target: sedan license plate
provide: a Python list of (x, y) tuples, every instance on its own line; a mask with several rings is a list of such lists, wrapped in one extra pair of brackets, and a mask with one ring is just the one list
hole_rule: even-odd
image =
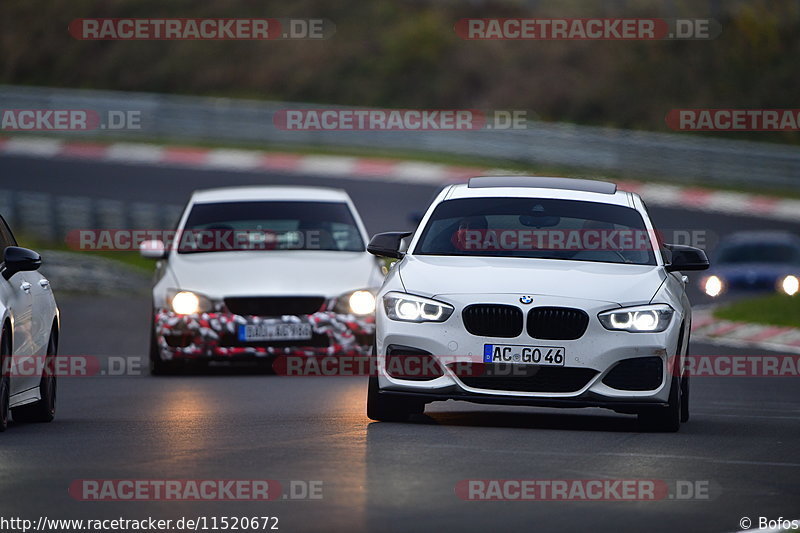
[(239, 326), (238, 335), (239, 340), (243, 342), (268, 341), (281, 341), (306, 340), (312, 338), (312, 328), (311, 324), (301, 323), (275, 323), (264, 322), (257, 324), (249, 324)]
[(484, 349), (484, 363), (528, 364), (532, 364), (546, 366), (564, 366), (565, 360), (565, 351), (564, 347), (540, 346), (505, 345), (491, 344), (485, 344)]

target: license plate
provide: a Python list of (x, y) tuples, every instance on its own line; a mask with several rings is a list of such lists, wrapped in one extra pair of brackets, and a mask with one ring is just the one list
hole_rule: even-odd
[(544, 366), (564, 366), (565, 360), (565, 349), (562, 347), (540, 346), (504, 345), (492, 344), (485, 344), (484, 349), (484, 363), (528, 364), (532, 364)]
[(306, 340), (312, 338), (312, 328), (311, 324), (301, 323), (273, 323), (264, 322), (257, 324), (249, 324), (239, 326), (238, 335), (239, 340), (243, 342), (266, 341), (281, 341)]

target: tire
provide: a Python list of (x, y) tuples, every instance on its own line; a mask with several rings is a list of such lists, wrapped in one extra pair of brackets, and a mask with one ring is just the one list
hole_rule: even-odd
[(690, 418), (689, 401), (690, 396), (689, 395), (690, 390), (689, 386), (690, 382), (689, 380), (689, 376), (684, 376), (681, 381), (681, 414), (680, 421), (683, 423), (688, 422)]
[(6, 431), (9, 420), (10, 377), (6, 371), (6, 359), (11, 353), (10, 334), (8, 330), (4, 330), (0, 336), (0, 372), (3, 372), (0, 376), (0, 432)]
[(378, 379), (376, 376), (370, 376), (367, 397), (367, 417), (375, 421), (396, 422), (407, 422), (413, 414), (422, 414), (424, 411), (425, 403), (417, 400), (411, 400), (403, 398), (389, 397), (379, 392)]
[(11, 409), (12, 417), (15, 422), (28, 423), (45, 423), (50, 422), (55, 418), (56, 408), (57, 376), (55, 374), (54, 363), (54, 359), (57, 353), (57, 341), (55, 329), (50, 334), (46, 356), (44, 373), (39, 384), (41, 399), (36, 402)]
[(673, 377), (671, 383), (669, 399), (666, 407), (651, 408), (640, 412), (638, 416), (639, 423), (647, 430), (658, 432), (676, 432), (679, 430), (682, 416), (681, 397), (681, 385), (680, 381), (677, 377)]
[(161, 357), (160, 350), (157, 343), (154, 329), (151, 325), (150, 345), (149, 350), (149, 369), (151, 375), (173, 375), (178, 372), (178, 368), (174, 361), (164, 361)]

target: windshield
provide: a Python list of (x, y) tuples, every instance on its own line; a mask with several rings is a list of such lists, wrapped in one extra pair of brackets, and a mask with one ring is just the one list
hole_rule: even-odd
[(229, 202), (195, 204), (192, 208), (183, 230), (176, 236), (178, 253), (190, 253), (224, 251), (283, 250), (359, 251), (364, 251), (364, 244), (348, 204), (340, 202), (267, 201)]
[(749, 243), (745, 244), (730, 245), (722, 249), (718, 258), (719, 263), (735, 264), (740, 263), (783, 263), (796, 264), (800, 263), (800, 250), (793, 246), (787, 244), (757, 243)]
[(651, 237), (640, 214), (632, 208), (592, 202), (534, 198), (476, 198), (444, 201), (436, 207), (422, 233), (414, 253), (420, 255), (518, 257), (655, 265)]

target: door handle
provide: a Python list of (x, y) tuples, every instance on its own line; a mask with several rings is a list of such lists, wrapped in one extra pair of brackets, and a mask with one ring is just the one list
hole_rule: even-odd
[(27, 293), (30, 293), (31, 288), (31, 284), (29, 282), (25, 281), (26, 282), (22, 282), (20, 286), (20, 289)]
[(47, 279), (43, 278), (39, 280), (39, 285), (44, 289), (48, 289), (49, 287), (49, 282)]

